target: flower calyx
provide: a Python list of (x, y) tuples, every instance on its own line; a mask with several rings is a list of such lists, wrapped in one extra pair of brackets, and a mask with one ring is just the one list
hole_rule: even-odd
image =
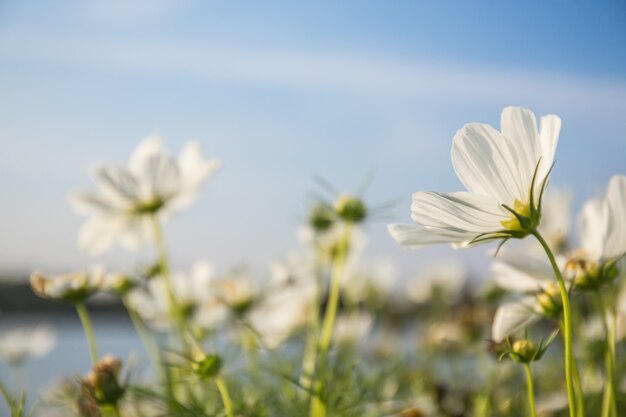
[(602, 263), (594, 260), (585, 259), (584, 257), (574, 257), (568, 261), (565, 267), (565, 276), (572, 281), (576, 288), (586, 291), (597, 291), (602, 287), (614, 281), (619, 274), (618, 264), (615, 260)]
[(527, 338), (517, 340), (512, 343), (508, 338), (507, 341), (507, 346), (504, 351), (500, 354), (499, 359), (501, 360), (508, 357), (517, 362), (523, 363), (527, 364), (541, 359), (551, 343), (552, 343), (558, 334), (559, 330), (557, 329), (549, 336), (548, 340), (544, 342), (543, 337), (538, 345), (533, 341)]
[(540, 309), (539, 313), (543, 316), (549, 318), (554, 318), (560, 316), (563, 309), (560, 290), (556, 283), (551, 282), (536, 295), (537, 302)]
[(338, 217), (344, 221), (352, 223), (360, 223), (366, 219), (368, 212), (366, 205), (360, 198), (344, 194), (339, 197), (335, 203), (335, 210)]
[(191, 369), (195, 375), (204, 380), (216, 377), (220, 372), (222, 365), (222, 360), (217, 354), (209, 354), (197, 348), (193, 353), (190, 360)]

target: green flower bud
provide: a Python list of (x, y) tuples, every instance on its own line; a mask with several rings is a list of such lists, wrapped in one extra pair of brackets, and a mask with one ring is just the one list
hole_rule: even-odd
[(120, 398), (124, 395), (125, 387), (120, 384), (119, 380), (119, 376), (122, 365), (121, 360), (111, 355), (107, 355), (98, 361), (93, 368), (83, 380), (83, 385), (90, 390), (97, 403), (101, 405), (113, 405), (117, 403)]
[(335, 220), (334, 214), (331, 208), (323, 204), (319, 204), (313, 208), (309, 217), (309, 223), (315, 232), (324, 232), (330, 229), (333, 224)]
[(539, 353), (539, 348), (533, 341), (526, 339), (522, 339), (514, 342), (510, 351), (514, 354), (510, 356), (515, 360), (519, 362), (528, 363), (534, 360), (539, 359), (537, 357)]
[(537, 295), (537, 301), (540, 306), (542, 310), (542, 314), (546, 317), (550, 318), (559, 316), (562, 311), (562, 304), (561, 300), (560, 291), (557, 285), (551, 282), (544, 290)]
[(221, 368), (222, 362), (218, 355), (211, 355), (204, 352), (198, 349), (193, 355), (191, 362), (191, 367), (192, 371), (202, 379), (209, 379), (217, 376)]
[(346, 195), (340, 196), (335, 205), (335, 210), (338, 216), (345, 221), (354, 223), (358, 223), (364, 220), (367, 215), (367, 209), (363, 201), (357, 198)]
[(590, 291), (595, 291), (604, 285), (610, 283), (619, 275), (619, 271), (616, 262), (608, 262), (602, 265), (595, 261), (586, 259), (583, 257), (575, 257), (568, 261), (565, 268), (565, 273), (568, 278), (573, 281), (578, 289)]

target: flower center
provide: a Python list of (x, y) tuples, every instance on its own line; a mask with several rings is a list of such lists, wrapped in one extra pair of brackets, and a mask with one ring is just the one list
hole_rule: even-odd
[(162, 198), (155, 197), (149, 200), (137, 202), (131, 210), (131, 214), (151, 214), (155, 213), (164, 206), (165, 202)]
[[(504, 226), (507, 230), (518, 231), (525, 231), (525, 226), (520, 223), (519, 217), (511, 213), (509, 219), (501, 221), (502, 226)], [(513, 210), (520, 216), (530, 219), (532, 218), (532, 212), (529, 204), (522, 203), (520, 200), (516, 199), (513, 206)]]

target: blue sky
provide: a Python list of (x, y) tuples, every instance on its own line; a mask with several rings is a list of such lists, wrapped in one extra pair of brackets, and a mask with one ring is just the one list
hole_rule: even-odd
[[(365, 196), (372, 204), (400, 199), (389, 220), (409, 221), (410, 193), (420, 190), (452, 191), (462, 189), (452, 170), (449, 155), (452, 136), (463, 124), (477, 120), (498, 126), (501, 109), (508, 105), (524, 105), (539, 114), (560, 114), (563, 124), (552, 185), (572, 188), (579, 202), (601, 193), (612, 174), (626, 171), (626, 7), (621, 1), (431, 2), (289, 2), (135, 1), (5, 1), (0, 6), (0, 146), (0, 269), (65, 269), (83, 266), (91, 260), (76, 247), (76, 234), (83, 219), (72, 212), (65, 198), (70, 190), (93, 187), (86, 171), (95, 162), (124, 163), (142, 137), (158, 132), (176, 153), (187, 139), (200, 139), (207, 155), (221, 158), (224, 169), (206, 185), (204, 195), (192, 209), (175, 217), (166, 229), (176, 264), (183, 265), (203, 256), (213, 260), (221, 270), (245, 261), (258, 268), (297, 244), (295, 233), (318, 189), (312, 178), (320, 175), (344, 191), (355, 190), (371, 168), (377, 173)], [(371, 254), (395, 258), (403, 271), (413, 271), (429, 257), (458, 255), (478, 264), (486, 259), (484, 247), (457, 254), (445, 246), (412, 252), (398, 246), (386, 235), (385, 221), (368, 225)], [(130, 266), (134, 257), (114, 250), (102, 259), (118, 266)]]

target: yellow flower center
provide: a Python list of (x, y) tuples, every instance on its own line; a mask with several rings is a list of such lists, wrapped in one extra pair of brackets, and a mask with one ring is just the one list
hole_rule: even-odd
[[(501, 221), (502, 227), (503, 225), (505, 229), (515, 231), (523, 231), (524, 229), (520, 223), (517, 217), (511, 213), (509, 219)], [(522, 203), (520, 200), (516, 199), (513, 206), (513, 210), (518, 214), (530, 218), (531, 216), (531, 209), (529, 203)]]

